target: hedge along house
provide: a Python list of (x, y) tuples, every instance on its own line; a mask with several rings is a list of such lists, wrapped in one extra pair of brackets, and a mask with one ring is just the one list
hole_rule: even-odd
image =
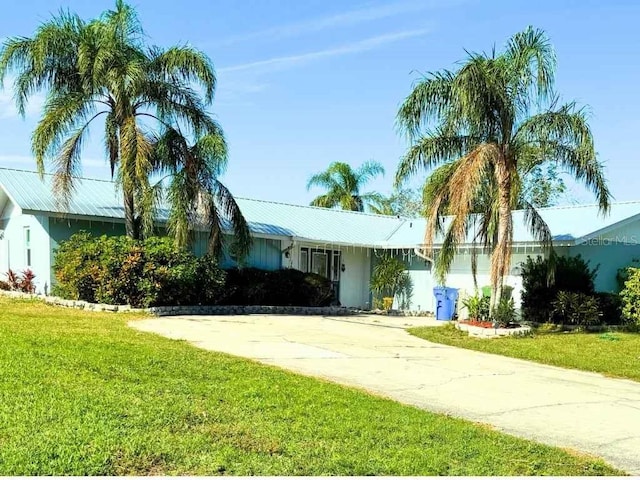
[[(372, 302), (369, 284), (371, 273), (380, 255), (389, 253), (404, 261), (414, 284), (409, 310), (433, 311), (433, 287), (437, 284), (432, 274), (431, 261), (421, 253), (426, 221), (256, 200), (236, 198), (250, 226), (254, 241), (245, 265), (266, 269), (294, 268), (317, 273), (331, 279), (341, 306), (369, 308)], [(45, 174), (44, 181), (34, 172), (0, 168), (0, 272), (30, 268), (35, 272), (38, 292), (48, 292), (53, 282), (52, 266), (55, 250), (60, 242), (82, 229), (96, 235), (123, 235), (125, 231), (121, 194), (111, 181), (80, 179), (69, 207), (63, 210), (51, 193), (51, 176)], [(555, 249), (562, 254), (580, 254), (594, 266), (600, 265), (595, 287), (603, 292), (616, 290), (616, 271), (640, 257), (640, 202), (613, 204), (609, 216), (599, 216), (597, 207), (590, 205), (539, 209), (553, 234)], [(521, 283), (518, 264), (527, 257), (542, 254), (542, 249), (525, 228), (522, 212), (514, 212), (514, 241), (511, 273), (505, 282), (513, 287), (518, 305)], [(471, 250), (479, 247), (470, 241), (460, 249), (447, 278), (447, 285), (472, 293), (474, 286), (471, 270)], [(478, 286), (489, 284), (489, 258), (481, 253), (478, 257)], [(197, 255), (206, 252), (207, 232), (197, 232), (193, 248)], [(235, 261), (226, 254), (221, 263), (223, 267), (235, 266)], [(158, 224), (163, 224), (163, 209), (159, 210)], [(438, 254), (437, 239), (433, 256)]]

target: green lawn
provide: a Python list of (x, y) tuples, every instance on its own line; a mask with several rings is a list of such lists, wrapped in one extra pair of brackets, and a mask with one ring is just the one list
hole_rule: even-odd
[(528, 360), (551, 365), (600, 373), (610, 376), (621, 377), (640, 381), (640, 333), (539, 333), (526, 337), (511, 337), (492, 339), (483, 339), (475, 338), (448, 325), (443, 327), (425, 327), (408, 329), (411, 334), (430, 341), (463, 348)]
[(79, 475), (150, 474), (371, 475), (589, 475), (620, 474), (600, 461), (502, 434), (483, 426), (427, 412), (350, 389), (222, 354), (204, 351), (184, 343), (126, 328), (130, 315), (85, 312), (58, 308), (31, 301), (0, 300), (0, 475), (68, 474)]

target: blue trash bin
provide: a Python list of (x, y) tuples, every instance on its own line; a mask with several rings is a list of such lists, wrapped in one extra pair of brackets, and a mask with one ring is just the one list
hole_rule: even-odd
[(452, 320), (455, 312), (458, 295), (458, 289), (440, 286), (441, 287), (434, 287), (434, 295), (436, 299), (436, 320), (448, 321)]

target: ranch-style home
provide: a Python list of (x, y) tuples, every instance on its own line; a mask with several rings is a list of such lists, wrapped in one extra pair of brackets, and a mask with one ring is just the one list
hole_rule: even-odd
[[(420, 252), (426, 224), (424, 220), (333, 210), (244, 198), (237, 198), (254, 237), (254, 243), (246, 264), (265, 269), (294, 268), (323, 275), (333, 281), (341, 306), (367, 308), (371, 306), (369, 279), (378, 256), (388, 251), (403, 260), (413, 281), (410, 310), (434, 311), (433, 288), (436, 284), (432, 274), (431, 261)], [(52, 195), (51, 176), (46, 175), (42, 181), (36, 172), (0, 168), (0, 272), (30, 268), (35, 273), (38, 292), (47, 293), (53, 281), (52, 263), (58, 244), (82, 229), (96, 235), (121, 235), (125, 232), (121, 194), (109, 180), (81, 179), (69, 207), (63, 210)], [(640, 202), (614, 203), (608, 216), (601, 216), (594, 204), (541, 209), (540, 213), (551, 229), (556, 250), (562, 254), (580, 254), (594, 266), (599, 265), (595, 288), (601, 291), (615, 291), (617, 270), (640, 257)], [(515, 300), (519, 304), (520, 288), (519, 265), (526, 257), (541, 254), (541, 248), (524, 225), (522, 212), (515, 212), (512, 270), (505, 282), (513, 287)], [(471, 293), (473, 286), (470, 263), (473, 243), (461, 247), (447, 280), (446, 285)], [(478, 261), (478, 286), (489, 284), (488, 258), (481, 254)], [(205, 251), (206, 232), (198, 232), (193, 247), (197, 255)], [(224, 268), (235, 263), (227, 255), (222, 262)]]

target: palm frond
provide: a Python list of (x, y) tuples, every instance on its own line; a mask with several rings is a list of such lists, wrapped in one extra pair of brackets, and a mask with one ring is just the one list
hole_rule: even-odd
[(401, 159), (397, 169), (395, 180), (395, 186), (399, 186), (406, 180), (421, 170), (429, 171), (428, 170), (441, 164), (455, 160), (467, 154), (473, 147), (479, 143), (477, 138), (461, 135), (447, 135), (436, 132), (434, 135), (428, 134), (422, 138), (409, 148), (407, 152)]

